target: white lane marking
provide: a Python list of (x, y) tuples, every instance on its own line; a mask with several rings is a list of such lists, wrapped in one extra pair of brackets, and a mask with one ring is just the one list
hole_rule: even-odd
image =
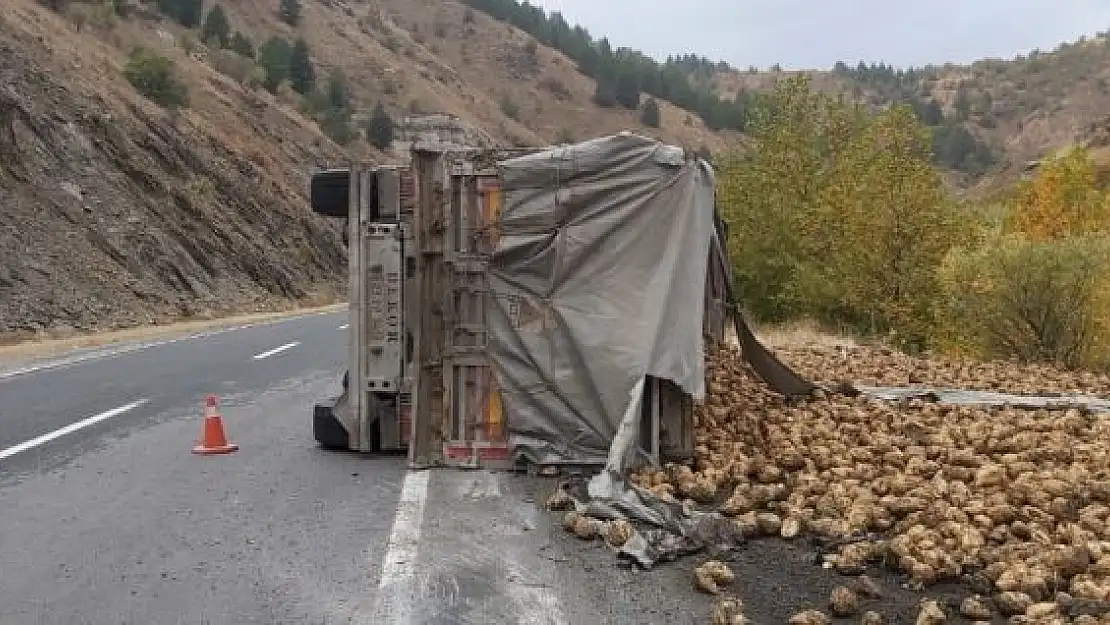
[(306, 319), (311, 317), (335, 314), (343, 311), (324, 311), (301, 315), (232, 326), (215, 330), (201, 332), (164, 340), (129, 345), (116, 348), (92, 348), (92, 351), (70, 357), (58, 359), (0, 372), (0, 382), (12, 378), (33, 373), (76, 365), (88, 361), (115, 357), (129, 353), (191, 340), (199, 339), (250, 328)]
[(409, 625), (416, 599), (416, 590), (418, 586), (415, 582), (417, 558), (424, 510), (430, 475), (428, 470), (407, 473), (404, 481), (399, 503), (386, 553), (383, 559), (382, 569), (375, 606), (373, 623), (388, 623), (392, 625)]
[(252, 359), (259, 360), (264, 359), (300, 345), (300, 341), (293, 341), (295, 342), (288, 343), (271, 350), (255, 355)]
[(108, 419), (115, 417), (147, 403), (149, 399), (142, 399), (101, 413), (63, 427), (43, 435), (0, 451), (0, 461), (27, 450)]
[(345, 324), (338, 326), (337, 330), (345, 330), (349, 328), (349, 324)]

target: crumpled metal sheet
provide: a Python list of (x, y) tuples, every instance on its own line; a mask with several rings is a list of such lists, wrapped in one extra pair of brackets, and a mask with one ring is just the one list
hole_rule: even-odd
[(888, 401), (901, 401), (913, 399), (921, 399), (933, 402), (958, 405), (970, 405), (990, 407), (1010, 406), (1015, 408), (1036, 409), (1084, 408), (1093, 412), (1110, 413), (1110, 399), (1071, 393), (1024, 395), (962, 389), (918, 387), (885, 387), (855, 386), (854, 388), (864, 394)]

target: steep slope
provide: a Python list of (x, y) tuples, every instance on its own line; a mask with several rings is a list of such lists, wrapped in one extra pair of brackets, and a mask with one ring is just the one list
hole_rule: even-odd
[[(267, 307), (276, 302), (327, 296), (342, 276), (344, 252), (338, 231), (305, 209), (305, 173), (316, 158), (340, 159), (341, 153), (301, 119), (263, 95), (241, 91), (216, 74), (186, 63), (181, 66), (195, 88), (191, 107), (172, 115), (136, 94), (120, 74), (124, 54), (117, 48), (88, 35), (77, 36), (62, 17), (23, 0), (9, 0), (0, 16), (0, 331), (10, 339), (49, 329), (124, 326), (172, 317)], [(137, 25), (120, 24), (115, 36), (141, 42), (145, 35)]]
[[(984, 169), (985, 176), (965, 176), (957, 182), (977, 192), (987, 192), (1014, 182), (1030, 163), (1099, 132), (1110, 105), (1110, 39), (1102, 33), (1063, 44), (1049, 52), (1039, 51), (1009, 59), (985, 59), (967, 66), (955, 65), (933, 66), (903, 71), (885, 67), (843, 65), (829, 72), (808, 72), (816, 89), (849, 96), (876, 107), (909, 100), (920, 109), (935, 101), (947, 124), (959, 126), (992, 149), (995, 162)], [(715, 82), (723, 93), (767, 90), (789, 73), (723, 71), (715, 74)], [(957, 145), (963, 138), (949, 134), (954, 151), (973, 147)]]
[[(375, 2), (326, 1), (305, 3), (303, 19), (295, 31), (306, 38), (320, 67), (329, 74), (334, 68), (342, 69), (359, 104), (366, 109), (381, 99), (396, 119), (413, 112), (446, 112), (478, 126), (506, 144), (535, 145), (632, 129), (692, 148), (722, 149), (727, 139), (709, 131), (697, 117), (663, 102), (660, 129), (644, 127), (636, 111), (604, 109), (592, 104), (595, 82), (579, 73), (567, 56), (537, 43), (529, 34), (451, 0), (379, 0)], [(222, 0), (234, 22), (243, 21), (259, 40), (268, 33), (281, 32), (292, 38), (295, 32), (276, 18), (271, 3), (260, 0)]]
[[(55, 12), (32, 0), (8, 0), (0, 19), (0, 250), (0, 334), (9, 340), (52, 330), (86, 330), (153, 322), (174, 317), (254, 309), (292, 300), (341, 296), (345, 254), (337, 225), (311, 215), (306, 206), (306, 177), (313, 166), (341, 163), (351, 157), (389, 161), (401, 155), (376, 151), (362, 138), (339, 147), (303, 109), (310, 100), (282, 87), (270, 94), (241, 72), (220, 65), (222, 52), (197, 44), (198, 34), (165, 17), (153, 1), (127, 0), (132, 10), (123, 18), (104, 12), (104, 4), (76, 2)], [(725, 141), (688, 114), (663, 103), (660, 129), (644, 129), (636, 111), (601, 110), (590, 102), (594, 86), (563, 56), (536, 44), (520, 31), (451, 1), (411, 0), (350, 4), (337, 0), (307, 3), (296, 27), (283, 23), (270, 0), (221, 0), (231, 25), (258, 45), (274, 37), (307, 40), (320, 84), (339, 69), (345, 73), (356, 120), (367, 118), (374, 103), (382, 102), (395, 120), (420, 111), (449, 113), (480, 127), (503, 143), (534, 145), (635, 128), (693, 148), (719, 149)], [(137, 93), (123, 76), (129, 51), (138, 45), (170, 59), (190, 95), (187, 108), (168, 112)]]
[[(743, 140), (736, 130), (713, 132), (701, 117), (661, 99), (659, 128), (643, 126), (640, 111), (594, 104), (596, 85), (566, 53), (548, 47), (517, 26), (472, 8), (473, 0), (303, 0), (303, 16), (294, 26), (281, 20), (274, 0), (218, 0), (233, 30), (247, 34), (255, 49), (268, 40), (306, 40), (319, 87), (342, 71), (352, 110), (341, 124), (354, 135), (346, 141), (318, 114), (319, 94), (298, 95), (286, 83), (270, 92), (260, 86), (254, 62), (197, 43), (198, 33), (169, 20), (157, 9), (172, 0), (121, 0), (134, 9), (124, 18), (108, 15), (85, 2), (55, 13), (34, 0), (6, 0), (0, 18), (0, 336), (11, 339), (57, 328), (89, 329), (150, 322), (174, 317), (266, 307), (296, 300), (341, 298), (345, 254), (337, 224), (312, 216), (306, 205), (306, 179), (312, 167), (359, 159), (394, 162), (404, 155), (372, 148), (362, 131), (375, 104), (381, 103), (396, 122), (420, 112), (449, 113), (505, 144), (534, 145), (576, 139), (629, 129), (714, 154)], [(1103, 35), (1047, 53), (1017, 59), (898, 72), (881, 66), (810, 73), (817, 89), (846, 94), (877, 107), (908, 97), (945, 132), (947, 159), (959, 163), (951, 178), (955, 186), (985, 191), (1015, 179), (1028, 162), (1087, 135), (1099, 136), (1110, 101), (1110, 46)], [(170, 59), (190, 94), (188, 107), (168, 112), (139, 94), (122, 75), (130, 50), (138, 44)], [(788, 73), (744, 71), (690, 56), (667, 68), (685, 72), (693, 84), (711, 84), (726, 98), (770, 89)], [(975, 140), (992, 146), (993, 163), (983, 164)]]
[(1006, 163), (999, 175), (983, 183), (986, 189), (1013, 181), (1029, 162), (1043, 157), (1065, 146), (1082, 141), (1095, 131), (1110, 108), (1110, 40), (1103, 34), (1073, 43), (1064, 43), (1049, 53), (1036, 53), (1006, 61), (981, 61), (968, 68), (952, 68), (940, 73), (940, 80), (954, 84), (956, 95), (961, 88), (971, 104), (970, 124), (977, 126), (986, 137), (1006, 155)]

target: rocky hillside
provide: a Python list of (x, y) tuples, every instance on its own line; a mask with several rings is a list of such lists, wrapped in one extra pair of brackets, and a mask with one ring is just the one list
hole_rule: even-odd
[[(1063, 44), (1051, 51), (1038, 51), (1006, 60), (986, 59), (967, 66), (949, 65), (900, 70), (886, 66), (839, 64), (829, 72), (810, 72), (814, 87), (832, 93), (845, 94), (876, 108), (898, 101), (911, 103), (939, 138), (936, 147), (943, 165), (962, 175), (955, 178), (957, 186), (985, 192), (1014, 182), (1028, 165), (1070, 144), (1100, 143), (1106, 127), (1106, 114), (1110, 107), (1110, 40), (1104, 32)], [(714, 75), (715, 84), (724, 93), (765, 90), (789, 74), (785, 72), (720, 71)]]
[[(306, 181), (313, 167), (358, 158), (389, 162), (403, 156), (388, 146), (405, 144), (404, 118), (425, 113), (447, 113), (503, 144), (538, 145), (630, 129), (713, 154), (741, 141), (751, 94), (771, 88), (785, 73), (738, 70), (692, 56), (661, 65), (510, 0), (23, 0), (5, 0), (0, 25), (0, 336), (10, 339), (57, 330), (87, 330), (341, 296), (345, 255), (337, 225), (313, 216), (306, 206)], [(1031, 160), (1097, 129), (1110, 103), (1110, 48), (1102, 36), (1027, 59), (901, 72), (882, 67), (843, 67), (814, 75), (815, 85), (881, 106), (895, 100), (911, 101), (945, 140), (944, 159), (959, 187), (984, 187), (1013, 177)]]
[[(1007, 60), (983, 60), (967, 66), (949, 65), (904, 69), (860, 62), (838, 63), (827, 71), (805, 71), (816, 90), (844, 96), (872, 108), (882, 108), (899, 101), (911, 105), (925, 124), (932, 128), (937, 162), (956, 191), (977, 193), (995, 190), (1016, 180), (1031, 162), (1069, 144), (1087, 141), (1087, 136), (1097, 131), (1110, 104), (1110, 40), (1104, 32), (1056, 47)], [(691, 54), (677, 55), (660, 64), (605, 38), (591, 38), (586, 31), (566, 23), (558, 13), (548, 14), (518, 0), (464, 0), (468, 5), (482, 9), (570, 56), (581, 71), (598, 79), (595, 95), (604, 99), (621, 101), (621, 93), (638, 88), (648, 96), (675, 102), (692, 112), (695, 123), (707, 123), (726, 144), (735, 143), (745, 127), (752, 100), (795, 72), (735, 68), (723, 62)], [(704, 144), (718, 146), (720, 141), (708, 141)]]
[[(63, 17), (30, 2), (10, 0), (0, 14), (0, 332), (10, 339), (46, 330), (81, 330), (148, 323), (174, 317), (269, 307), (276, 302), (326, 297), (342, 271), (344, 254), (339, 232), (304, 209), (304, 175), (316, 158), (341, 158), (339, 149), (320, 138), (317, 128), (265, 96), (239, 89), (197, 64), (183, 63), (180, 68), (194, 88), (192, 106), (172, 114), (138, 95), (122, 76), (123, 49), (86, 31), (81, 34)], [(143, 41), (142, 24), (115, 24), (112, 34), (121, 41)]]
[[(638, 112), (601, 110), (591, 103), (593, 86), (564, 56), (534, 44), (528, 35), (454, 2), (399, 0), (373, 3), (305, 2), (298, 23), (290, 26), (270, 0), (220, 0), (230, 28), (241, 34), (262, 66), (266, 42), (306, 40), (319, 86), (342, 72), (351, 110), (340, 120), (308, 112), (316, 93), (297, 94), (285, 83), (270, 91), (252, 62), (201, 41), (200, 23), (190, 28), (165, 14), (174, 0), (72, 0), (6, 0), (0, 23), (0, 335), (7, 341), (44, 333), (108, 328), (341, 296), (345, 254), (337, 226), (311, 214), (306, 205), (306, 177), (314, 166), (344, 162), (350, 156), (388, 161), (397, 155), (372, 148), (358, 124), (379, 101), (394, 120), (418, 112), (444, 112), (476, 125), (502, 143), (536, 144), (640, 127)], [(165, 107), (140, 94), (125, 76), (135, 47), (170, 61), (172, 77), (188, 100)], [(725, 141), (665, 103), (658, 135), (694, 147), (720, 148)]]

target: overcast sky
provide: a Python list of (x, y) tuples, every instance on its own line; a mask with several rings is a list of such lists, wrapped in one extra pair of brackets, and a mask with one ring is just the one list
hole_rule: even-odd
[(583, 24), (596, 38), (607, 35), (614, 47), (629, 46), (661, 59), (672, 53), (693, 52), (743, 68), (753, 65), (764, 69), (777, 62), (787, 69), (827, 69), (840, 59), (853, 64), (863, 60), (900, 66), (969, 62), (984, 57), (1008, 58), (1033, 49), (1052, 50), (1060, 41), (1077, 39), (1081, 35), (1110, 30), (1110, 0), (639, 0), (530, 0), (550, 11), (561, 10), (569, 22)]

